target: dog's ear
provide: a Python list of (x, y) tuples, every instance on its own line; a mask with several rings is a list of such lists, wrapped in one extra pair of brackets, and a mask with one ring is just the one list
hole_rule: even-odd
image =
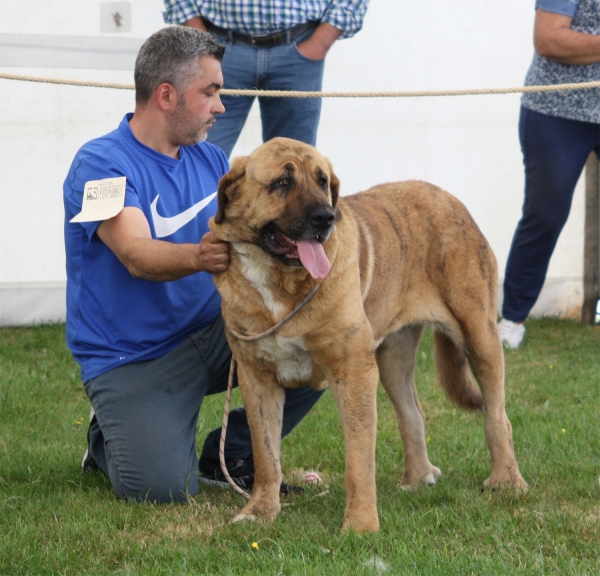
[(332, 201), (332, 206), (335, 208), (339, 197), (340, 181), (334, 172), (331, 162), (327, 158), (328, 167), (329, 165), (330, 181), (330, 189)]
[(241, 180), (245, 175), (248, 156), (234, 158), (231, 164), (229, 172), (220, 179), (218, 187), (218, 207), (214, 219), (215, 224), (220, 224), (224, 221), (225, 215), (225, 208), (228, 202), (234, 198), (235, 192)]
[(330, 176), (330, 189), (332, 201), (332, 205), (335, 210), (335, 220), (337, 221), (341, 220), (342, 216), (341, 212), (336, 206), (338, 199), (339, 199), (340, 181), (334, 172), (331, 162), (327, 160), (329, 168)]

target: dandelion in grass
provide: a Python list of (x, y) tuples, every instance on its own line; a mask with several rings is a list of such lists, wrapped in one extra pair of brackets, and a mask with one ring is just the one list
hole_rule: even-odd
[(251, 545), (252, 548), (256, 550), (260, 549), (259, 548), (259, 544), (257, 542), (253, 542)]

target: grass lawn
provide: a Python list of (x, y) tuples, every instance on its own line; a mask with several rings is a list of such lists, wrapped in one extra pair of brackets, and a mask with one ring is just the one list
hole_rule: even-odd
[[(298, 575), (383, 574), (421, 575), (476, 574), (599, 574), (600, 562), (600, 329), (571, 322), (546, 319), (528, 321), (525, 343), (519, 351), (506, 351), (507, 412), (512, 423), (516, 454), (530, 489), (526, 494), (480, 492), (479, 487), (490, 471), (490, 460), (483, 434), (483, 415), (463, 412), (451, 405), (438, 388), (433, 370), (431, 333), (427, 333), (418, 356), (417, 385), (426, 417), (431, 462), (441, 468), (444, 474), (436, 486), (407, 492), (398, 488), (403, 469), (402, 449), (390, 401), (380, 389), (377, 459), (378, 505), (382, 530), (377, 534), (342, 533), (340, 529), (345, 503), (343, 485), (343, 440), (333, 396), (328, 392), (291, 436), (283, 442), (282, 457), (285, 479), (294, 481), (303, 469), (318, 469), (330, 487), (329, 495), (314, 498), (322, 489), (308, 486), (305, 495), (285, 499), (290, 503), (274, 523), (228, 524), (245, 501), (231, 490), (207, 489), (184, 505), (139, 505), (117, 500), (103, 475), (82, 473), (80, 464), (85, 448), (89, 406), (76, 366), (64, 344), (64, 325), (0, 329), (0, 574), (215, 574)], [(220, 424), (224, 395), (207, 398), (201, 412), (198, 436), (200, 443), (208, 431)]]

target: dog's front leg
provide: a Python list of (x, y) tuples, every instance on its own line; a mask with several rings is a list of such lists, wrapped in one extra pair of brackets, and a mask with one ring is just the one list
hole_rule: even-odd
[(255, 468), (255, 479), (251, 497), (248, 503), (234, 519), (233, 523), (247, 519), (253, 519), (257, 516), (273, 521), (279, 514), (281, 509), (279, 494), (282, 477), (280, 463), (280, 452), (283, 408), (285, 397), (284, 389), (278, 385), (273, 375), (267, 372), (261, 372), (241, 362), (238, 365), (238, 378), (251, 432), (254, 464)]
[(331, 378), (331, 387), (337, 402), (345, 437), (345, 475), (346, 507), (343, 524), (344, 530), (349, 528), (359, 531), (379, 531), (379, 523), (376, 502), (375, 460), (377, 419), (376, 396), (378, 378), (378, 371), (373, 358), (369, 367), (355, 365), (356, 370), (352, 371), (343, 378)]

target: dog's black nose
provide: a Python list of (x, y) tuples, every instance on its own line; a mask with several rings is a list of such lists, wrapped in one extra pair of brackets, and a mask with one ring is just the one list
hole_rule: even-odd
[(328, 228), (334, 223), (335, 215), (332, 208), (328, 206), (319, 206), (313, 210), (310, 216), (310, 220), (312, 225), (317, 229), (323, 230)]

